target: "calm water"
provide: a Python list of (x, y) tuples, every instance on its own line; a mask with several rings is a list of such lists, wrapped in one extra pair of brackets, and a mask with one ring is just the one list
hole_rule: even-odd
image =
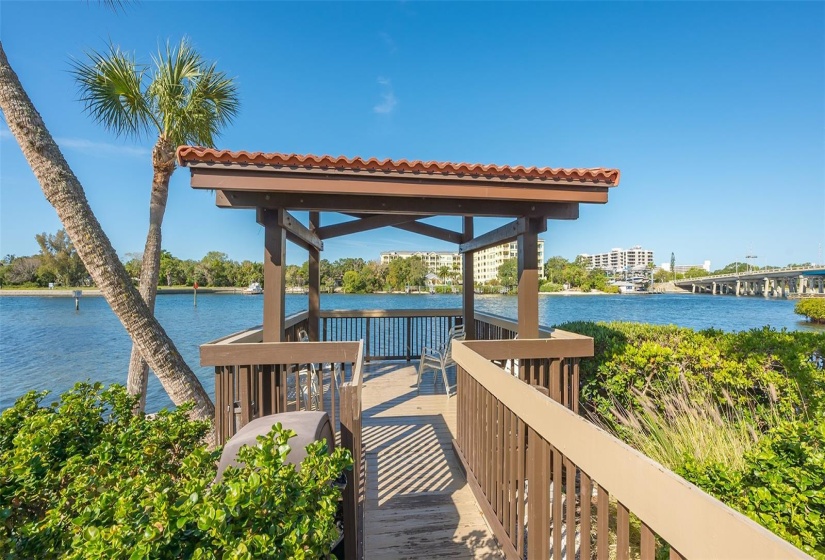
[[(125, 383), (131, 344), (129, 337), (102, 297), (87, 297), (82, 300), (80, 312), (75, 312), (72, 298), (24, 297), (1, 297), (0, 302), (0, 410), (10, 406), (18, 396), (32, 389), (62, 392), (79, 380), (99, 380), (105, 383)], [(650, 296), (540, 296), (540, 324), (550, 325), (573, 320), (611, 321), (618, 320), (680, 325), (698, 329), (712, 327), (730, 331), (769, 326), (793, 330), (813, 328), (793, 314), (793, 301), (694, 295), (658, 295)], [(262, 320), (262, 298), (239, 295), (215, 295), (201, 294), (194, 309), (191, 295), (162, 295), (157, 298), (157, 316), (209, 393), (214, 392), (213, 370), (199, 367), (198, 344), (260, 324)], [(351, 295), (335, 294), (321, 296), (322, 309), (456, 308), (461, 306), (460, 295)], [(514, 318), (516, 314), (516, 297), (476, 295), (478, 310)], [(150, 376), (147, 408), (155, 410), (171, 403), (157, 380)], [(287, 315), (306, 309), (306, 296), (286, 295)]]

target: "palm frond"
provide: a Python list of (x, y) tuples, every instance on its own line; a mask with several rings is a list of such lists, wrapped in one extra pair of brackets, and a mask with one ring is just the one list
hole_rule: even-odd
[(88, 52), (88, 61), (73, 61), (71, 71), (79, 87), (80, 99), (88, 113), (98, 122), (119, 136), (139, 137), (145, 132), (152, 119), (148, 101), (143, 91), (143, 84), (146, 67), (137, 63), (132, 55), (124, 52), (114, 45), (110, 45), (108, 53)]
[(222, 72), (217, 71), (216, 65), (207, 63), (194, 49), (185, 37), (178, 46), (173, 47), (167, 42), (166, 53), (160, 53), (154, 58), (155, 70), (148, 94), (162, 124), (162, 134), (175, 145), (190, 143), (213, 147), (215, 137), (219, 131), (230, 123), (237, 113), (239, 105), (236, 84)]

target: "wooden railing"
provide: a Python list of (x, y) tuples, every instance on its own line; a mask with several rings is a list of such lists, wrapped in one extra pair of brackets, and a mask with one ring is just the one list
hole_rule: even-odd
[(626, 560), (632, 556), (652, 560), (668, 546), (671, 559), (739, 558), (746, 559), (807, 558), (802, 552), (607, 433), (569, 409), (509, 373), (490, 360), (532, 359), (544, 343), (544, 355), (563, 355), (566, 339), (522, 340), (494, 342), (471, 341), (455, 343), (452, 354), (458, 365), (456, 452), (482, 510), (508, 559), (609, 559)]
[(363, 342), (260, 342), (260, 329), (252, 329), (201, 346), (201, 366), (215, 366), (215, 425), (218, 445), (222, 445), (242, 427), (255, 418), (288, 411), (321, 410), (328, 412), (336, 438), (352, 455), (354, 463), (344, 493), (344, 544), (347, 558), (363, 558), (364, 479), (366, 471), (363, 452), (361, 428), (361, 389), (363, 381)]
[(321, 324), (321, 338), (325, 341), (338, 341), (365, 340), (365, 359), (405, 360), (409, 361), (420, 357), (422, 347), (437, 347), (445, 343), (450, 328), (461, 322), (462, 313), (460, 309), (398, 309), (394, 310), (322, 310), (320, 314)]

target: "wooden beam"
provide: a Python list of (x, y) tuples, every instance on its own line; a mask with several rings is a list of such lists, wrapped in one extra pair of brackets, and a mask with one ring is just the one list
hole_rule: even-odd
[(385, 177), (381, 178), (336, 176), (330, 175), (315, 176), (275, 173), (262, 173), (257, 171), (221, 168), (191, 168), (191, 187), (205, 189), (268, 192), (275, 194), (286, 193), (348, 195), (359, 195), (377, 197), (417, 197), (514, 200), (538, 202), (607, 202), (608, 185), (585, 185), (572, 181), (561, 184), (545, 181), (511, 182), (481, 181), (446, 181), (427, 178), (400, 181)]
[(447, 215), (487, 217), (517, 217), (524, 216), (547, 217), (554, 219), (576, 219), (578, 215), (578, 203), (543, 203), (524, 201), (502, 201), (483, 199), (438, 199), (422, 197), (397, 199), (389, 197), (361, 196), (336, 196), (312, 194), (247, 192), (228, 190), (216, 190), (216, 206), (228, 208), (287, 208), (292, 210), (315, 211), (327, 211), (347, 213), (371, 213), (431, 216)]
[(320, 228), (317, 233), (321, 239), (327, 239), (389, 226), (394, 226), (419, 219), (422, 216), (397, 214), (362, 215), (356, 214), (346, 213), (346, 215), (356, 217), (360, 219), (336, 224)]
[[(319, 326), (320, 308), (320, 250), (313, 246), (308, 249), (308, 334), (311, 341), (319, 341), (320, 330)], [(320, 216), (318, 212), (309, 212), (309, 231), (315, 235), (320, 228)]]
[(311, 231), (287, 211), (283, 208), (279, 208), (277, 213), (278, 217), (278, 225), (286, 231), (289, 240), (298, 245), (308, 250), (314, 248), (319, 251), (323, 250), (323, 242), (315, 233)]
[[(542, 218), (528, 220), (524, 218), (520, 218), (491, 231), (465, 242), (460, 244), (459, 249), (460, 253), (478, 251), (486, 248), (500, 245), (515, 240), (521, 235), (528, 232), (535, 234), (546, 231), (546, 220)], [(534, 227), (535, 231), (529, 229)]]
[[(461, 234), (457, 232), (429, 224), (414, 221), (422, 218), (422, 216), (406, 216), (413, 219), (404, 222), (400, 222), (393, 224), (386, 224), (399, 229), (453, 243), (457, 244), (461, 242)], [(346, 213), (348, 215), (363, 218), (368, 218), (370, 214)], [(382, 215), (380, 217), (387, 218), (390, 216)]]
[[(471, 252), (466, 252), (461, 254), (463, 270), (462, 284), (463, 282), (462, 299), (463, 317), (466, 337), (469, 341), (476, 339), (474, 304), (474, 254)], [(463, 218), (463, 238), (468, 240), (473, 238), (474, 230), (474, 221), (472, 216)]]
[(259, 209), (258, 213), (259, 221), (265, 228), (264, 240), (265, 244), (263, 265), (264, 269), (263, 336), (263, 342), (280, 342), (284, 340), (285, 310), (286, 235), (286, 231), (278, 224), (278, 213), (268, 209)]
[(546, 231), (546, 221), (530, 218), (523, 218), (518, 220), (520, 225), (518, 238), (518, 300), (517, 307), (519, 339), (535, 339), (539, 337), (538, 305), (539, 278), (538, 245), (538, 231)]
[(457, 244), (461, 242), (462, 234), (443, 228), (429, 224), (418, 222), (413, 222), (393, 226), (396, 228), (448, 242)]

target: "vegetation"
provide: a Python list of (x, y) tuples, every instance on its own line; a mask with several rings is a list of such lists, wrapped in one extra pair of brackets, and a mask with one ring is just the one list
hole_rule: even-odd
[(501, 285), (505, 287), (509, 290), (518, 286), (518, 265), (517, 258), (511, 258), (504, 261), (505, 262), (498, 267), (497, 277)]
[(825, 323), (825, 299), (817, 298), (803, 298), (797, 302), (794, 309), (795, 313), (805, 316), (809, 321), (820, 323)]
[(46, 394), (30, 392), (0, 416), (0, 554), (5, 558), (282, 558), (316, 558), (328, 553), (337, 534), (334, 517), (340, 492), (329, 483), (352, 463), (348, 452), (340, 447), (329, 456), (324, 441), (311, 444), (300, 471), (284, 462), (290, 450), (288, 439), (295, 434), (276, 425), (268, 436), (258, 438), (259, 445), (243, 447), (238, 457), (246, 466), (227, 469), (220, 482), (214, 482), (219, 451), (208, 451), (200, 441), (211, 428), (208, 422), (189, 420), (190, 405), (158, 413), (153, 419), (131, 413), (137, 401), (117, 385), (103, 391), (100, 385), (78, 384), (50, 406), (41, 404)]
[(0, 106), (8, 127), (20, 147), (46, 198), (54, 208), (77, 252), (93, 281), (100, 289), (107, 302), (155, 373), (175, 405), (190, 401), (194, 402), (193, 416), (201, 418), (213, 418), (214, 405), (198, 379), (186, 363), (163, 328), (154, 317), (152, 311), (132, 284), (129, 276), (91, 209), (82, 186), (68, 164), (9, 63), (3, 48), (0, 43)]
[[(160, 271), (162, 227), (168, 196), (169, 181), (176, 168), (176, 149), (181, 144), (214, 147), (214, 137), (232, 121), (238, 110), (239, 102), (235, 83), (205, 59), (184, 38), (176, 48), (167, 43), (166, 51), (157, 53), (151, 73), (148, 66), (137, 62), (133, 56), (110, 44), (109, 53), (90, 52), (86, 62), (75, 61), (73, 70), (86, 111), (98, 122), (116, 135), (135, 138), (157, 136), (152, 153), (153, 172), (149, 213), (149, 224), (140, 275), (140, 292), (149, 309), (153, 313)], [(141, 395), (140, 408), (144, 408), (148, 366), (138, 348), (133, 345), (127, 387), (131, 393)]]
[(558, 327), (594, 337), (596, 358), (581, 363), (583, 405), (597, 420), (621, 438), (815, 557), (825, 558), (825, 348), (825, 333), (777, 331), (769, 328), (733, 333), (714, 330), (695, 331), (681, 327), (622, 323), (566, 323)]

